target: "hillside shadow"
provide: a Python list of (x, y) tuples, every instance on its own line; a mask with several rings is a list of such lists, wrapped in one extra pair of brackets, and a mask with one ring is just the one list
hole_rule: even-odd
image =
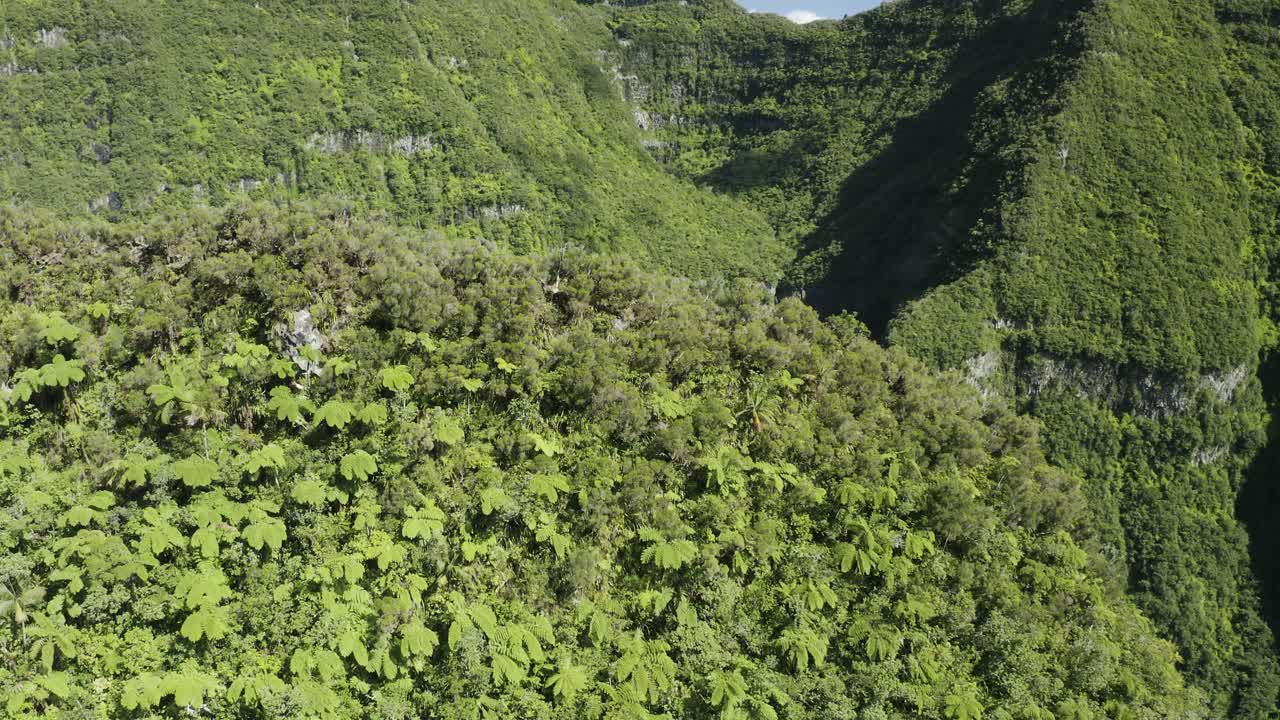
[[(876, 337), (883, 337), (889, 323), (901, 306), (939, 284), (955, 279), (972, 268), (987, 253), (980, 244), (969, 242), (971, 230), (996, 204), (1001, 182), (1012, 166), (994, 155), (975, 156), (971, 134), (984, 88), (1008, 76), (1010, 88), (1038, 88), (1038, 95), (1025, 97), (1044, 104), (1060, 83), (1061, 64), (1052, 61), (1056, 53), (1069, 52), (1059, 37), (1061, 20), (1072, 13), (1076, 3), (1036, 0), (1025, 13), (993, 22), (986, 30), (958, 48), (941, 84), (949, 89), (925, 110), (881, 131), (892, 138), (882, 153), (850, 174), (838, 194), (836, 205), (804, 243), (801, 256), (838, 247), (820, 284), (806, 289), (807, 300), (823, 313), (854, 310)], [(1016, 122), (1023, 107), (1005, 107), (1003, 122)], [(1001, 137), (991, 145), (999, 150)]]
[(1268, 431), (1268, 443), (1252, 463), (1237, 499), (1237, 515), (1247, 528), (1249, 539), (1249, 552), (1253, 571), (1258, 583), (1262, 615), (1275, 636), (1280, 634), (1280, 588), (1280, 523), (1275, 522), (1276, 509), (1280, 507), (1280, 355), (1271, 355), (1259, 370), (1264, 396), (1272, 421)]

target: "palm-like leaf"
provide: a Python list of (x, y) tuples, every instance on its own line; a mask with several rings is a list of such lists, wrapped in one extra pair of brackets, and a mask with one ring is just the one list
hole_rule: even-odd
[(42, 587), (31, 587), (18, 592), (7, 586), (0, 586), (0, 618), (11, 618), (15, 624), (21, 626), (29, 622), (31, 610), (45, 598), (46, 590)]

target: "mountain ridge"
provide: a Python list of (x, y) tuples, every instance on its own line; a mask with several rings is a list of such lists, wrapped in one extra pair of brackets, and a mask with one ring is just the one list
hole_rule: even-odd
[[(76, 505), (32, 518), (41, 533), (95, 532), (166, 559), (162, 572), (194, 571), (200, 558), (140, 525), (183, 527), (200, 501), (196, 426), (214, 429), (218, 463), (277, 463), (257, 446), (285, 446), (279, 465), (295, 496), (226, 470), (216, 483), (256, 518), (217, 564), (233, 596), (265, 604), (250, 558), (306, 564), (305, 537), (330, 556), (349, 519), (389, 538), (354, 577), (297, 578), (302, 604), (345, 592), (335, 675), (270, 655), (260, 698), (216, 696), (246, 718), (339, 701), (347, 714), (368, 713), (361, 683), (421, 712), (446, 696), (447, 715), (794, 717), (923, 715), (944, 718), (1270, 718), (1276, 712), (1280, 670), (1268, 615), (1274, 616), (1274, 431), (1277, 261), (1280, 251), (1280, 15), (1261, 0), (900, 0), (846, 19), (803, 26), (745, 12), (729, 1), (262, 2), (255, 5), (13, 2), (0, 10), (0, 175), (7, 337), (0, 347), (2, 422), (22, 440), (5, 446), (2, 498), (17, 508), (41, 482), (55, 482)], [(153, 645), (146, 708), (200, 680), (202, 698), (239, 671), (222, 650), (164, 613), (129, 620), (185, 660), (174, 665)], [(42, 614), (110, 645), (111, 631), (60, 610), (118, 593), (163, 591), (141, 575), (98, 584), (84, 597), (10, 525), (5, 587), (55, 586)], [(423, 624), (399, 651), (363, 593), (377, 593), (396, 555), (461, 573), (392, 613)], [(955, 612), (924, 620), (888, 567), (916, 521), (944, 542), (921, 593), (969, 592)], [(43, 672), (26, 660), (14, 713), (58, 709), (61, 683), (105, 667), (53, 654)], [(542, 573), (597, 582), (590, 618), (558, 614), (547, 631), (521, 599), (485, 585), (519, 583), (546, 613), (564, 599)], [(623, 535), (649, 550), (605, 559), (564, 553), (610, 532), (577, 524), (612, 501), (627, 509)], [(381, 467), (417, 467), (403, 449), (436, 431), (446, 437), (426, 452), (456, 475), (386, 473), (380, 495), (364, 482)], [(475, 602), (556, 649), (560, 671), (489, 629)], [(691, 606), (718, 593), (752, 598), (750, 631)], [(232, 617), (252, 645), (259, 617), (215, 603), (197, 614), (203, 629)], [(879, 461), (854, 453), (877, 414), (896, 423)], [(352, 397), (370, 414), (352, 436), (318, 429)], [(776, 576), (771, 546), (795, 537), (804, 576)], [(404, 528), (448, 524), (448, 538), (412, 548), (399, 533)], [(440, 675), (422, 668), (428, 632), (449, 638)], [(306, 437), (256, 418), (314, 412)], [(652, 644), (597, 637), (594, 612)], [(621, 458), (634, 468), (591, 491), (590, 473)], [(642, 476), (658, 467), (664, 497), (643, 501)], [(554, 449), (564, 441), (603, 464), (576, 466)], [(671, 672), (632, 675), (637, 651)], [(173, 400), (188, 378), (199, 385), (200, 401)], [(341, 346), (304, 349), (295, 340), (316, 334)], [(191, 404), (187, 429), (168, 427), (181, 403)], [(991, 579), (980, 576), (983, 553), (1001, 562)], [(30, 650), (14, 613), (12, 647)], [(509, 551), (531, 563), (518, 571), (503, 565)], [(527, 422), (538, 440), (508, 435)], [(310, 517), (331, 535), (307, 536)], [(426, 685), (395, 685), (401, 671)]]

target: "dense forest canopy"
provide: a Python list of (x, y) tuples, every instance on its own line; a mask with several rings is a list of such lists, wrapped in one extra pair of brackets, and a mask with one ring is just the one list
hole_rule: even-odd
[(1280, 596), (1276, 487), (1276, 259), (1280, 252), (1280, 11), (1271, 0), (896, 0), (868, 13), (801, 26), (720, 0), (530, 0), (167, 2), (13, 0), (0, 6), (0, 624), (0, 714), (16, 717), (891, 718), (1046, 720), (1276, 717), (1280, 676), (1271, 618)]
[(628, 263), (568, 250), (523, 259), (474, 241), (451, 241), (347, 220), (342, 212), (242, 206), (218, 213), (186, 213), (141, 225), (72, 225), (5, 216), (3, 371), (13, 380), (2, 399), (5, 590), (7, 711), (14, 716), (170, 714), (186, 707), (218, 717), (839, 717), (853, 714), (1024, 717), (1030, 712), (1120, 713), (1124, 717), (1194, 717), (1202, 697), (1183, 688), (1173, 650), (1123, 596), (1108, 592), (1081, 521), (1086, 507), (1075, 477), (1046, 465), (1032, 422), (980, 401), (976, 390), (875, 345), (851, 317), (823, 321), (796, 299), (776, 303), (752, 281), (695, 284), (643, 274)]

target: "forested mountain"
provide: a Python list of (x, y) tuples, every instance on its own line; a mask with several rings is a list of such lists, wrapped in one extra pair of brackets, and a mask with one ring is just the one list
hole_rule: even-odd
[[(900, 0), (872, 13), (810, 29), (708, 6), (674, 9), (652, 5), (615, 23), (643, 88), (639, 98), (675, 121), (657, 130), (674, 171), (770, 207), (774, 224), (799, 241), (800, 257), (789, 276), (823, 307), (859, 310), (887, 341), (940, 368), (962, 369), (972, 383), (1044, 421), (1049, 459), (1082, 474), (1113, 582), (1125, 588), (1182, 649), (1189, 677), (1209, 691), (1215, 715), (1269, 718), (1279, 684), (1272, 635), (1261, 620), (1245, 535), (1235, 517), (1236, 497), (1264, 439), (1267, 414), (1256, 375), (1260, 355), (1275, 345), (1271, 260), (1277, 248), (1277, 16), (1270, 3), (1128, 2), (935, 3)], [(1267, 493), (1266, 467), (1255, 473), (1258, 493)], [(1263, 526), (1271, 504), (1251, 510)]]
[(1280, 249), (1280, 8), (1267, 0), (894, 0), (869, 13), (801, 26), (720, 0), (605, 3), (538, 0), (163, 2), (14, 0), (0, 13), (0, 547), (0, 683), (10, 717), (871, 718), (1272, 718), (1279, 712), (1280, 671), (1272, 628), (1276, 443), (1268, 444), (1269, 403), (1278, 399), (1275, 261)]
[(87, 2), (6, 2), (0, 9), (4, 35), (0, 73), (5, 101), (0, 111), (0, 192), (22, 201), (77, 214), (92, 211), (114, 217), (143, 216), (168, 208), (223, 204), (242, 192), (286, 197), (341, 196), (358, 210), (382, 210), (400, 223), (444, 229), (452, 235), (490, 238), (525, 251), (573, 241), (626, 254), (688, 274), (717, 275), (727, 271), (777, 275), (788, 252), (761, 218), (730, 199), (670, 179), (644, 152), (610, 74), (597, 57), (612, 39), (600, 14), (570, 2), (474, 0), (423, 3), (351, 2)]

